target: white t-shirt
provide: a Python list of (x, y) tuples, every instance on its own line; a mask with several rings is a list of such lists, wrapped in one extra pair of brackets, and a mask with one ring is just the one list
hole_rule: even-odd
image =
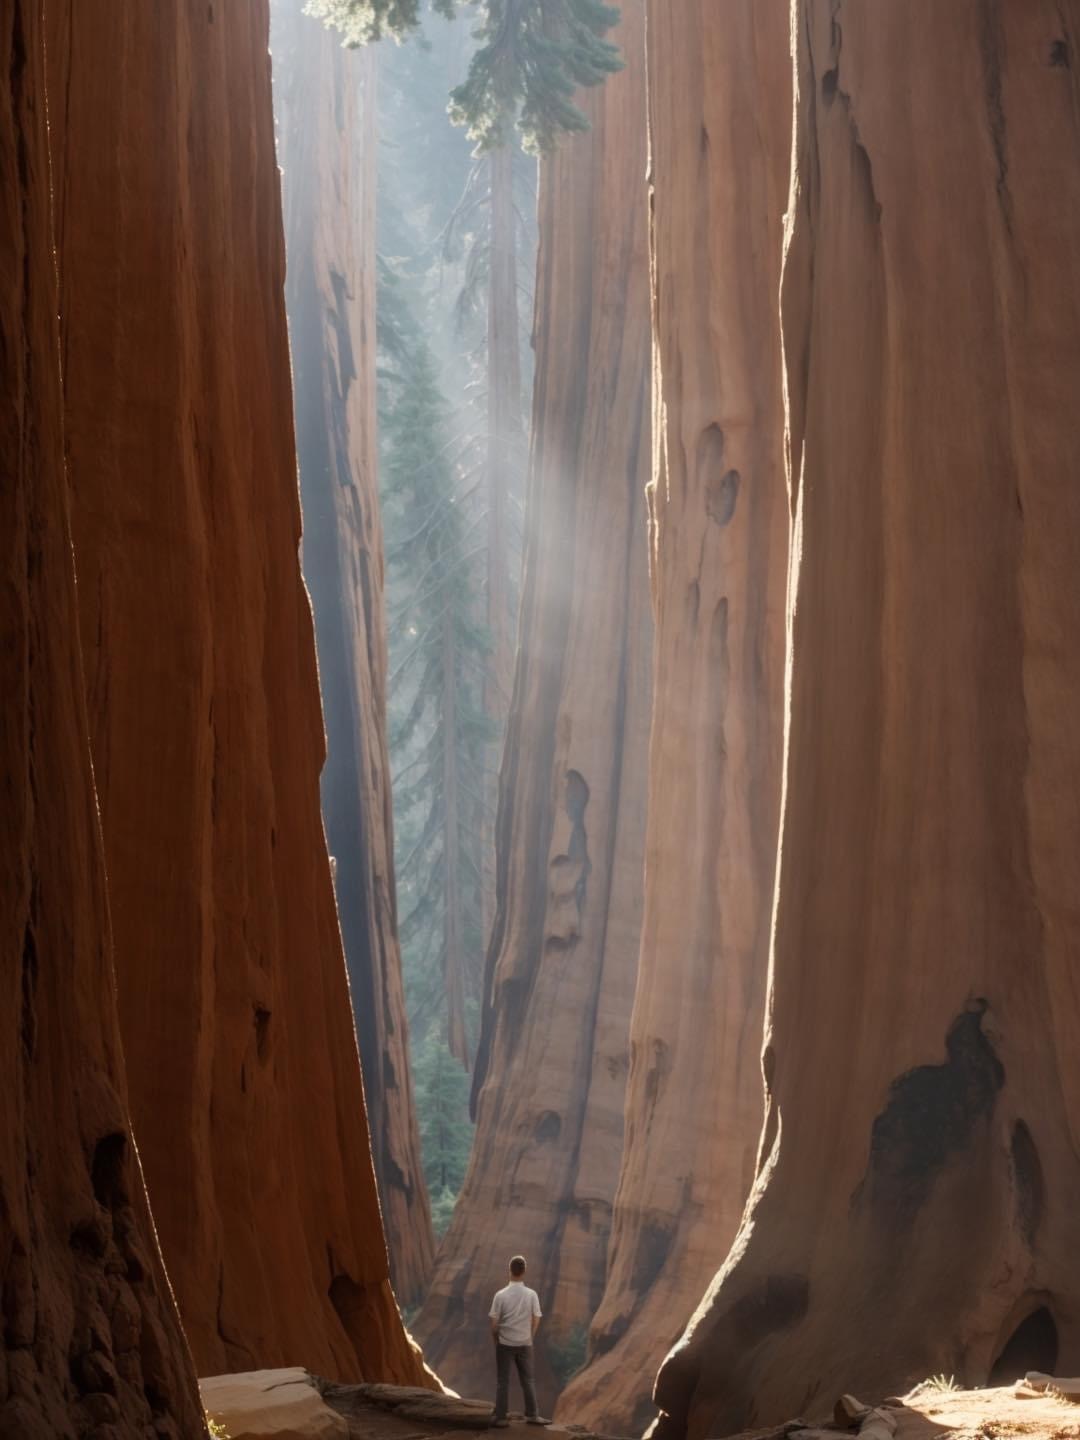
[(494, 1295), (489, 1315), (490, 1319), (498, 1322), (497, 1338), (500, 1344), (507, 1346), (524, 1346), (532, 1344), (532, 1318), (542, 1316), (537, 1293), (519, 1280), (514, 1280)]

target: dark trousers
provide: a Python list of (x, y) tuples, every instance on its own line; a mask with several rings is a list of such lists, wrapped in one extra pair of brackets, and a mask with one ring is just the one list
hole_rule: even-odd
[(512, 1363), (516, 1366), (523, 1393), (526, 1417), (536, 1417), (538, 1412), (533, 1372), (533, 1345), (509, 1346), (496, 1342), (497, 1387), (494, 1418), (498, 1420), (507, 1419), (511, 1367)]

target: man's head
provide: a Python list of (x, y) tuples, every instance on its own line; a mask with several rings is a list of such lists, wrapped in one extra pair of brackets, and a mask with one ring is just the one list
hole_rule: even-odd
[(509, 1265), (509, 1272), (512, 1279), (518, 1280), (522, 1279), (526, 1271), (526, 1262), (523, 1256), (518, 1255), (511, 1259)]

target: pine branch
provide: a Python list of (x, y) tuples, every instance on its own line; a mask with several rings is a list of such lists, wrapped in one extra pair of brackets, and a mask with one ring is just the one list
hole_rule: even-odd
[[(407, 608), (421, 605), (439, 591), (446, 583), (449, 576), (458, 571), (472, 559), (485, 552), (486, 542), (484, 542), (459, 557), (443, 575), (433, 587), (419, 596), (402, 603), (402, 609), (398, 610), (397, 614), (405, 613)], [(433, 563), (424, 574), (429, 574), (435, 568), (437, 561)], [(475, 523), (470, 527), (470, 531), (478, 528)]]
[[(450, 507), (461, 504), (478, 489), (480, 485), (474, 485), (468, 490), (459, 494), (452, 493), (442, 496), (433, 504), (428, 516), (418, 529), (402, 539), (394, 542), (386, 551), (387, 560), (392, 562), (422, 537), (437, 517)], [(482, 437), (472, 436), (464, 450), (459, 455), (458, 460), (481, 441)], [(475, 471), (471, 470), (465, 473), (465, 479)]]
[[(342, 33), (344, 46), (352, 48), (389, 36), (400, 39), (420, 27), (420, 0), (308, 0), (304, 13), (319, 18)], [(449, 18), (454, 14), (453, 0), (432, 0), (432, 7), (435, 12)]]

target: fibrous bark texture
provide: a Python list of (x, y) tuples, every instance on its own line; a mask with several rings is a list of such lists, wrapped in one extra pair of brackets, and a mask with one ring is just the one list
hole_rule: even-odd
[(92, 1437), (198, 1436), (204, 1433), (193, 1368), (159, 1256), (131, 1134), (117, 1019), (104, 866), (88, 743), (65, 475), (45, 91), (43, 28), (39, 4), (12, 0), (0, 20), (0, 426), (0, 1094), (5, 1111), (0, 1136), (0, 1435), (28, 1440)]
[(381, 522), (378, 503), (375, 398), (375, 160), (376, 156), (375, 47), (345, 51), (334, 33), (302, 12), (302, 0), (273, 0), (272, 34), (279, 155), (282, 164), (288, 261), (286, 286), (304, 527), (303, 564), (314, 612), (328, 751), (322, 778), (322, 798), (357, 1027), (374, 1157), (395, 1291), (402, 1304), (416, 1304), (425, 1293), (433, 1258), (433, 1240), (413, 1103), (396, 909), (389, 761), (386, 740), (386, 653)]
[[(522, 402), (521, 325), (519, 306), (519, 225), (514, 192), (515, 138), (500, 145), (489, 155), (489, 214), (487, 312), (487, 437), (484, 477), (486, 512), (486, 621), (491, 647), (484, 672), (483, 705), (494, 742), (488, 744), (480, 811), (481, 897), (482, 934), (489, 941), (494, 925), (497, 883), (496, 837), (500, 740), (505, 747), (514, 679), (514, 615), (511, 600), (511, 557), (518, 553), (511, 537), (511, 488), (525, 471), (526, 440)], [(463, 1008), (468, 979), (461, 942), (452, 950), (448, 939), (447, 950), (449, 1018), (450, 1051), (470, 1067)]]
[(1000, 1363), (1010, 1378), (1030, 1367), (1069, 1375), (1080, 1362), (1075, 1264), (1080, 1237), (1076, 856), (1080, 848), (1078, 708), (1080, 704), (1080, 437), (1074, 409), (1080, 370), (1080, 140), (1076, 119), (1080, 4), (799, 1), (792, 12), (797, 74), (795, 163), (782, 300), (794, 530), (787, 766), (767, 1045), (768, 1106), (759, 1180), (733, 1253), (657, 1383), (664, 1435), (706, 1436), (821, 1408), (843, 1387), (878, 1396), (939, 1371), (978, 1384)]
[(536, 392), (521, 644), (502, 778), (497, 840), (498, 888), (474, 1091), (478, 1127), (469, 1172), (417, 1330), (446, 1383), (483, 1395), (493, 1382), (486, 1309), (513, 1253), (524, 1250), (547, 1317), (537, 1355), (542, 1403), (548, 1404), (600, 1298), (622, 1133), (628, 1029), (638, 951), (650, 681), (650, 635), (644, 493), (649, 457), (649, 332), (646, 217), (638, 200), (646, 166), (642, 52), (643, 4), (625, 3), (620, 31), (630, 63), (626, 71), (586, 100), (593, 128), (542, 162)]
[(366, 1128), (361, 1077), (317, 790), (324, 749), (310, 610), (296, 559), (300, 532), (283, 285), (284, 253), (271, 106), (267, 1), (167, 0), (150, 6), (99, 0), (47, 0), (68, 456), (91, 743), (99, 789), (114, 928), (120, 1016), (135, 1124), (159, 1236), (196, 1362), (202, 1374), (292, 1362), (326, 1374), (421, 1378), (392, 1296)]
[(659, 0), (649, 7), (648, 47), (655, 347), (655, 482), (650, 490), (656, 662), (641, 964), (633, 1013), (625, 1147), (614, 1217), (606, 1291), (590, 1337), (589, 1365), (563, 1397), (563, 1413), (616, 1434), (639, 1430), (648, 1419), (652, 1375), (700, 1298), (702, 1282), (725, 1258), (751, 1182), (763, 1107), (760, 1056), (780, 793), (788, 520), (784, 474), (778, 286), (791, 124), (784, 0)]

